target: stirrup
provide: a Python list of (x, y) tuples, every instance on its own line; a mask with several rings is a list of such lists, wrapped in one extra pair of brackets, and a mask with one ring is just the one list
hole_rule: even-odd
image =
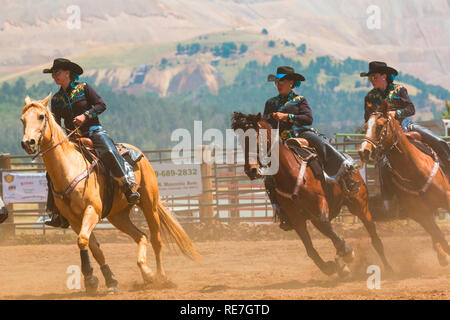
[(140, 197), (140, 195), (138, 191), (133, 192), (133, 190), (132, 189), (128, 189), (125, 193), (126, 198), (127, 200), (130, 205), (134, 205), (138, 203), (139, 203)]
[(7, 207), (3, 207), (1, 210), (0, 215), (0, 224), (4, 222), (8, 217), (8, 212), (6, 208)]
[(64, 229), (69, 227), (70, 225), (67, 219), (61, 215), (57, 213), (53, 213), (50, 221), (45, 221), (44, 224), (52, 227), (56, 227), (62, 228)]

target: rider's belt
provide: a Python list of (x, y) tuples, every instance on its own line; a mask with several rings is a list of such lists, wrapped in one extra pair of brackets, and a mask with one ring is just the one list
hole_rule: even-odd
[(94, 132), (94, 131), (98, 131), (103, 129), (102, 126), (96, 125), (94, 126), (89, 127), (89, 131), (88, 132), (90, 137)]

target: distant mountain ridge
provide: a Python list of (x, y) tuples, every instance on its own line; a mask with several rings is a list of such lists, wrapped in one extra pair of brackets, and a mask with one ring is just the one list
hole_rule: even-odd
[[(17, 73), (47, 64), (56, 56), (78, 57), (96, 50), (107, 52), (121, 45), (128, 46), (147, 44), (164, 46), (168, 43), (182, 42), (202, 35), (222, 32), (241, 31), (257, 34), (264, 28), (268, 30), (268, 36), (272, 39), (285, 39), (297, 46), (304, 42), (317, 55), (329, 55), (341, 60), (350, 57), (364, 61), (384, 60), (404, 72), (420, 78), (429, 83), (438, 84), (450, 90), (450, 42), (450, 3), (445, 0), (393, 0), (316, 0), (312, 1), (286, 0), (166, 0), (162, 1), (134, 0), (127, 1), (109, 0), (88, 1), (84, 0), (35, 1), (15, 0), (3, 0), (0, 15), (0, 47), (7, 50), (0, 50), (0, 81), (9, 79)], [(67, 10), (72, 6), (79, 6), (81, 15), (81, 29), (69, 29), (66, 24), (71, 15)], [(129, 61), (106, 61), (101, 69), (114, 69), (122, 67), (134, 67), (148, 63), (144, 58), (134, 64)], [(372, 14), (368, 9), (372, 6), (378, 6), (380, 17), (380, 29), (371, 29), (366, 25)]]

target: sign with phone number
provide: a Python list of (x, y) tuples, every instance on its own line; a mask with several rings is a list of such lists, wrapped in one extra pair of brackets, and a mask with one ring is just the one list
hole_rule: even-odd
[(154, 170), (158, 181), (159, 193), (160, 196), (182, 196), (189, 195), (194, 196), (202, 193), (202, 189), (201, 168), (199, 164), (184, 164), (180, 165), (170, 164), (151, 164)]

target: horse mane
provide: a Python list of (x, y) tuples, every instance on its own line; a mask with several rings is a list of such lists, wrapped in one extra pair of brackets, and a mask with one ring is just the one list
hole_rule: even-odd
[(261, 117), (261, 113), (256, 114), (246, 114), (239, 112), (234, 112), (232, 117), (231, 120), (231, 128), (234, 130), (241, 129), (245, 130), (251, 128), (255, 128), (257, 127), (257, 123), (261, 121), (264, 121), (262, 115)]

